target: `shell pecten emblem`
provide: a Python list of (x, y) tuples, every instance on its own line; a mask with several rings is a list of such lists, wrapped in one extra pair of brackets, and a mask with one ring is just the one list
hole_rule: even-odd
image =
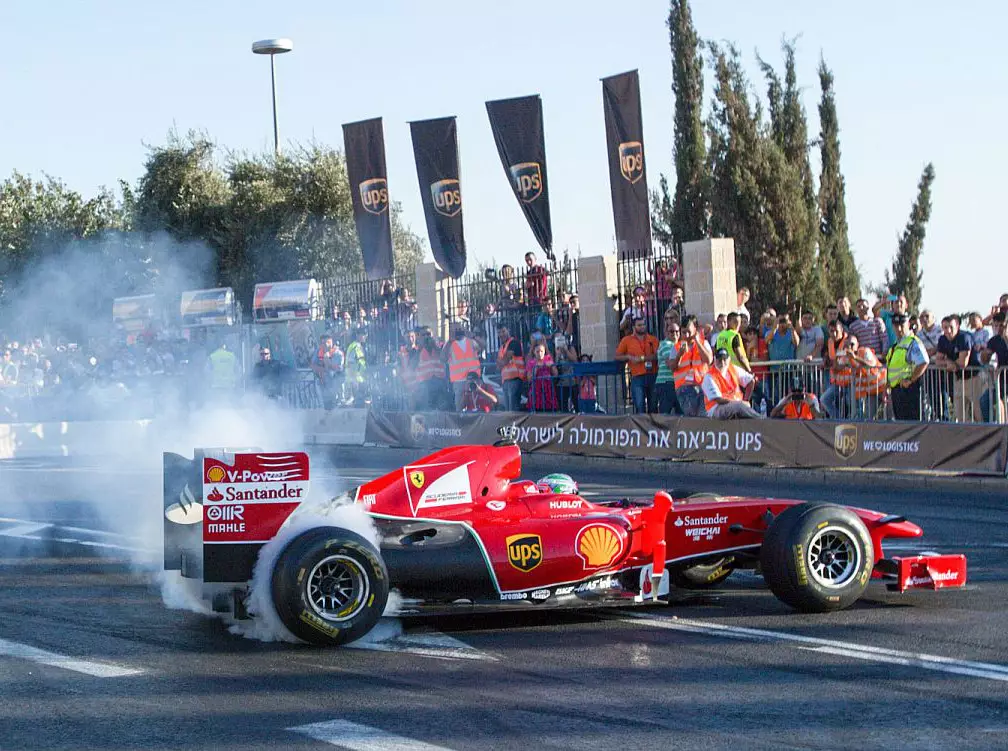
[(225, 472), (223, 468), (219, 466), (212, 466), (207, 471), (207, 482), (216, 483), (222, 482), (225, 478)]
[(576, 539), (575, 550), (584, 563), (585, 569), (596, 569), (608, 566), (618, 559), (622, 553), (625, 545), (623, 537), (611, 526), (603, 524), (591, 524), (581, 529)]

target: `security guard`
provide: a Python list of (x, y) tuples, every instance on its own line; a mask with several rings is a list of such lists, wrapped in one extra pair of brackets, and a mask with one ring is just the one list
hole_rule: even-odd
[(208, 357), (210, 388), (216, 393), (233, 393), (236, 389), (238, 382), (238, 359), (228, 348), (226, 342), (222, 341), (216, 349)]
[(471, 372), (481, 375), (481, 367), (475, 342), (467, 336), (466, 330), (461, 326), (455, 326), (455, 339), (443, 349), (443, 356), (448, 366), (449, 377), (454, 395), (455, 407), (456, 411), (462, 411), (463, 399), (467, 385), (467, 376)]
[(888, 385), (892, 399), (893, 412), (896, 419), (920, 421), (921, 417), (921, 385), (920, 380), (929, 365), (929, 357), (921, 340), (909, 330), (907, 316), (900, 313), (894, 313), (891, 318), (897, 341), (886, 354), (887, 377)]

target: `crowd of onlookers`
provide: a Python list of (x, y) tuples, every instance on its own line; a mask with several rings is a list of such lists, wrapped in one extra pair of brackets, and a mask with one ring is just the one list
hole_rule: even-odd
[(886, 295), (874, 303), (842, 297), (823, 311), (822, 318), (807, 310), (794, 322), (788, 312), (768, 308), (756, 319), (748, 311), (749, 290), (739, 290), (736, 310), (719, 315), (713, 323), (703, 324), (684, 312), (681, 294), (664, 306), (645, 286), (637, 287), (619, 322), (622, 336), (615, 358), (627, 364), (634, 411), (717, 417), (758, 417), (933, 420), (971, 422), (1004, 422), (1008, 366), (1008, 344), (1005, 337), (1008, 293), (988, 313), (948, 314), (939, 321), (931, 310), (910, 312), (904, 295)]

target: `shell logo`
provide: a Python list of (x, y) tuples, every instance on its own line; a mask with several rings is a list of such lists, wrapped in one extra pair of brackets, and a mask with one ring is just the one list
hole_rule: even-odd
[(213, 466), (207, 470), (207, 480), (212, 483), (217, 483), (222, 482), (225, 478), (225, 473), (224, 469), (218, 466)]
[(575, 547), (578, 556), (583, 560), (585, 569), (593, 569), (605, 567), (613, 563), (623, 552), (624, 540), (611, 526), (599, 524), (593, 524), (582, 528), (577, 537)]

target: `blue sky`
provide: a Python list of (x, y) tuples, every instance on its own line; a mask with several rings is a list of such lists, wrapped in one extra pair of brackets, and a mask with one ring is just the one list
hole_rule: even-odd
[[(611, 252), (613, 233), (599, 77), (635, 68), (640, 70), (646, 156), (652, 186), (662, 171), (672, 177), (671, 72), (664, 0), (425, 3), (263, 2), (259, 0), (155, 3), (100, 0), (78, 3), (5, 0), (0, 17), (6, 36), (0, 79), (6, 109), (0, 152), (0, 172), (50, 173), (88, 196), (102, 186), (140, 177), (148, 145), (164, 143), (168, 130), (203, 130), (222, 146), (239, 152), (272, 149), (268, 60), (251, 55), (250, 42), (265, 37), (290, 36), (296, 49), (277, 60), (281, 139), (284, 143), (313, 141), (342, 148), (341, 123), (376, 116), (384, 117), (390, 191), (418, 235), (426, 235), (407, 122), (430, 117), (458, 115), (467, 244), (471, 260), (514, 262), (536, 244), (503, 175), (485, 113), (484, 100), (539, 93), (543, 96), (555, 248), (588, 255)], [(822, 52), (835, 74), (851, 241), (865, 280), (880, 281), (907, 218), (920, 173), (928, 160), (935, 163), (934, 208), (923, 253), (924, 303), (940, 311), (990, 307), (1008, 287), (998, 226), (984, 230), (984, 220), (999, 216), (1008, 164), (1008, 145), (998, 132), (1008, 120), (1008, 68), (1000, 51), (1008, 14), (1003, 3), (975, 2), (952, 5), (922, 0), (832, 4), (791, 1), (693, 0), (694, 21), (701, 37), (737, 43), (760, 95), (764, 90), (754, 52), (779, 66), (781, 38), (798, 36), (798, 72), (812, 133), (818, 133), (816, 65)]]

